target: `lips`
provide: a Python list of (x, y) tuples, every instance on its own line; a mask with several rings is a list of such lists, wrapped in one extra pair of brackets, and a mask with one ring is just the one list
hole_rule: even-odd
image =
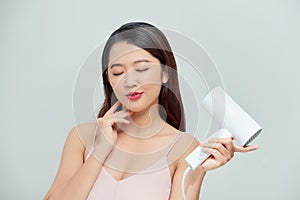
[(142, 96), (143, 92), (129, 92), (129, 93), (125, 95), (131, 100), (136, 100), (140, 98)]

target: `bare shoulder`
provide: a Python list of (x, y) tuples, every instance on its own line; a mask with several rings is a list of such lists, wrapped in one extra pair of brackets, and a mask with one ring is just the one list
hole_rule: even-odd
[(182, 135), (182, 142), (186, 144), (187, 144), (186, 151), (188, 153), (192, 151), (199, 146), (200, 143), (199, 143), (198, 139), (193, 136), (192, 134), (184, 132)]
[(174, 146), (174, 147), (170, 153), (170, 154), (175, 165), (175, 171), (180, 173), (179, 174), (183, 173), (181, 171), (182, 169), (186, 169), (187, 165), (187, 163), (185, 160), (185, 159), (192, 151), (198, 147), (200, 143), (199, 142), (194, 136), (189, 133), (183, 132), (181, 132), (180, 137), (178, 141)]
[(72, 177), (81, 166), (82, 165), (84, 161), (83, 156), (86, 148), (84, 143), (88, 141), (92, 134), (91, 134), (95, 128), (96, 127), (96, 123), (87, 123), (83, 124), (77, 125), (71, 128), (68, 135), (65, 143), (64, 146), (61, 158), (61, 161), (54, 181), (50, 189), (46, 195), (46, 197), (50, 197), (48, 196), (53, 192), (56, 187), (58, 187), (64, 183)]
[(93, 134), (96, 127), (96, 123), (84, 123), (75, 126), (71, 128), (67, 137), (63, 150), (61, 161), (61, 168), (66, 169), (72, 169), (71, 165), (73, 166), (78, 166), (73, 168), (78, 168), (84, 161), (84, 157), (86, 150), (89, 146), (88, 145), (92, 144), (94, 139), (94, 134)]
[(95, 123), (81, 123), (83, 124), (79, 124), (73, 127), (72, 128), (69, 133), (68, 138), (67, 140), (76, 142), (79, 146), (80, 143), (81, 148), (84, 150), (91, 147), (93, 143), (94, 139), (94, 135), (97, 124)]
[[(192, 134), (186, 133), (184, 132), (181, 136), (180, 140), (178, 141), (178, 145), (176, 145), (177, 154), (176, 164), (173, 176), (172, 183), (172, 188), (170, 196), (170, 199), (178, 199), (178, 198), (182, 199), (182, 186), (181, 184), (183, 180), (183, 176), (186, 169), (187, 169), (188, 165), (185, 159), (193, 150), (199, 146), (199, 141)], [(196, 174), (192, 173), (194, 174), (189, 173), (190, 175), (188, 176), (195, 177), (192, 179), (196, 181), (185, 182), (185, 184), (188, 184), (189, 192), (189, 196), (188, 194), (187, 199), (199, 199), (199, 197), (201, 182), (203, 179), (203, 175), (199, 173)], [(187, 189), (184, 190), (187, 191)]]
[(184, 132), (183, 133), (182, 131), (179, 139), (175, 146), (175, 150), (180, 151), (181, 153), (180, 157), (183, 158), (184, 158), (188, 155), (196, 148), (199, 146), (199, 142), (192, 134)]
[(196, 138), (191, 134), (186, 132), (182, 132), (168, 124), (167, 123), (166, 128), (167, 132), (174, 137), (175, 136), (179, 136), (178, 140), (174, 146), (176, 148), (180, 150), (182, 151), (180, 152), (190, 152), (194, 150), (199, 144), (199, 142), (197, 138)]
[(85, 123), (79, 124), (71, 128), (73, 129), (70, 130), (74, 130), (72, 131), (77, 132), (81, 134), (86, 134), (84, 135), (91, 133), (89, 132), (95, 130), (95, 129), (97, 125), (95, 121), (95, 123), (91, 122), (92, 123)]
[(167, 126), (170, 126), (166, 129), (170, 130), (167, 132), (171, 133), (173, 139), (174, 138), (178, 137), (178, 138), (172, 149), (169, 154), (169, 157), (170, 161), (177, 162), (184, 160), (193, 150), (199, 146), (199, 142), (197, 138), (196, 138), (191, 134), (186, 132), (182, 132), (169, 125)]

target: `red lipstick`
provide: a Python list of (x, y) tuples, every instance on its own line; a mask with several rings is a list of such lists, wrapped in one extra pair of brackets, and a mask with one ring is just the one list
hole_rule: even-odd
[(143, 92), (131, 92), (125, 95), (131, 100), (136, 100), (140, 98), (142, 96)]

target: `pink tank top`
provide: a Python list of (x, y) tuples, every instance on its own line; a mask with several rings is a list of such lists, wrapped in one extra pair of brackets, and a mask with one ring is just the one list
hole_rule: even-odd
[[(179, 132), (178, 136), (175, 138), (167, 152), (167, 154), (158, 161), (152, 166), (146, 169), (144, 173), (140, 173), (132, 175), (122, 180), (116, 180), (103, 166), (91, 190), (87, 199), (90, 200), (168, 200), (170, 195), (171, 187), (171, 178), (170, 171), (168, 165), (167, 155), (179, 138), (184, 132)], [(92, 148), (86, 158), (87, 159), (91, 154), (94, 148)], [(163, 168), (158, 166), (165, 166)]]

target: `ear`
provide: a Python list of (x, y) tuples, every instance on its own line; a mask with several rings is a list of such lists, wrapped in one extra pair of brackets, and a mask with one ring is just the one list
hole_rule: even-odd
[(169, 75), (167, 70), (165, 69), (163, 69), (162, 72), (162, 82), (163, 84), (167, 83), (169, 79)]

